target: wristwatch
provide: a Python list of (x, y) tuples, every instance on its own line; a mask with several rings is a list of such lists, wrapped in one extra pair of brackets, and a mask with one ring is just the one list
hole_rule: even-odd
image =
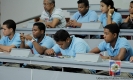
[(32, 38), (31, 43), (32, 41), (32, 43), (36, 40)]
[(113, 16), (111, 15), (113, 14), (109, 13), (110, 16)]

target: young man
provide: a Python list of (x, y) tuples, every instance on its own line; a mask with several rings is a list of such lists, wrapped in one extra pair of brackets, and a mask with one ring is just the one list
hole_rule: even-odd
[(97, 22), (98, 18), (97, 13), (95, 11), (89, 10), (89, 1), (87, 0), (79, 0), (78, 2), (77, 0), (78, 8), (78, 12), (77, 12), (73, 15), (71, 19), (67, 24), (68, 27), (71, 27), (69, 26), (74, 27), (81, 27), (82, 23), (91, 22)]
[(117, 24), (112, 24), (105, 26), (104, 31), (104, 41), (99, 44), (99, 46), (91, 50), (90, 53), (99, 53), (104, 51), (108, 51), (107, 52), (109, 56), (100, 56), (104, 59), (108, 59), (117, 60), (125, 61), (129, 61), (130, 58), (133, 53), (133, 52), (132, 48), (127, 40), (128, 39), (122, 38), (120, 38), (119, 35), (120, 30)]
[[(102, 59), (107, 59), (116, 60), (125, 61), (129, 61), (129, 60), (131, 56), (132, 54), (133, 56), (133, 52), (132, 48), (127, 40), (128, 39), (122, 38), (120, 38), (119, 35), (120, 30), (117, 24), (110, 24), (104, 27), (104, 41), (99, 44), (99, 46), (91, 50), (90, 53), (96, 53), (96, 54), (104, 51), (108, 51), (107, 52), (109, 56), (101, 56)], [(101, 71), (96, 74), (106, 75), (109, 75), (109, 72), (107, 71)], [(131, 74), (127, 73), (121, 73), (121, 76), (123, 77), (127, 77)]]
[(51, 28), (64, 28), (66, 26), (66, 22), (65, 17), (63, 13), (62, 9), (58, 8), (55, 7), (55, 0), (44, 0), (43, 3), (44, 7), (44, 11), (42, 13), (40, 18), (40, 22), (44, 22), (46, 26), (46, 27)]
[(1, 38), (0, 43), (0, 51), (3, 52), (11, 52), (12, 47), (13, 48), (17, 48), (20, 47), (21, 42), (20, 38), (20, 34), (16, 33), (15, 34), (16, 27), (16, 23), (12, 20), (6, 20), (3, 24), (2, 29), (3, 27), (3, 35), (5, 35)]
[[(60, 30), (56, 32), (54, 36), (54, 40), (55, 40), (57, 44), (52, 47), (52, 49), (49, 49), (45, 51), (45, 54), (51, 55), (54, 54), (58, 55), (60, 52), (62, 55), (63, 56), (72, 57), (72, 58), (76, 56), (76, 53), (86, 53), (90, 51), (90, 47), (89, 46), (84, 40), (80, 38), (76, 38), (75, 36), (70, 36), (68, 32), (64, 30)], [(71, 68), (64, 68), (64, 71), (72, 72), (79, 71), (81, 72), (83, 70), (81, 69), (73, 68), (75, 69)]]
[[(20, 35), (21, 41), (20, 49), (21, 48), (32, 49), (34, 54), (36, 55), (40, 54), (40, 55), (44, 54), (45, 50), (53, 47), (54, 45), (54, 41), (51, 37), (47, 36), (45, 36), (45, 25), (43, 23), (39, 22), (38, 23), (34, 23), (32, 30), (33, 37), (29, 35), (24, 36), (24, 33)], [(25, 44), (25, 39), (29, 41)]]
[(54, 40), (55, 40), (57, 44), (52, 47), (52, 49), (49, 49), (44, 52), (47, 54), (55, 54), (53, 53), (57, 54), (61, 53), (63, 56), (67, 56), (74, 57), (76, 56), (76, 53), (86, 53), (90, 51), (90, 47), (89, 46), (84, 40), (80, 38), (76, 38), (75, 36), (70, 36), (68, 32), (64, 30), (60, 30), (56, 32), (54, 36)]

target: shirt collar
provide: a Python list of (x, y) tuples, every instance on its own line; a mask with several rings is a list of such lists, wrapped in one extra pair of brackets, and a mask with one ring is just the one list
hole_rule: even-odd
[(9, 35), (8, 38), (9, 41), (11, 41), (15, 38), (16, 34), (17, 33), (15, 33), (11, 40), (9, 39)]
[[(117, 49), (118, 46), (120, 41), (120, 37), (118, 37), (115, 45), (114, 49)], [(110, 42), (107, 47), (108, 48), (112, 49), (111, 44), (110, 46)]]
[(72, 39), (72, 40), (70, 44), (68, 49), (71, 49), (73, 45), (74, 41), (76, 37), (73, 35), (69, 37)]
[[(41, 44), (45, 41), (43, 41), (46, 37), (46, 35), (45, 35), (41, 42), (38, 44)], [(34, 39), (37, 41), (38, 41), (38, 39)]]
[(80, 13), (79, 11), (79, 15), (83, 17), (88, 15), (91, 10), (87, 10), (89, 11), (83, 16), (80, 14)]

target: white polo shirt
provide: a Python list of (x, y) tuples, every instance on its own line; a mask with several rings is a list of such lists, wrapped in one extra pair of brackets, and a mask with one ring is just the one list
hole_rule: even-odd
[(41, 15), (40, 19), (45, 21), (48, 22), (53, 22), (51, 21), (55, 18), (58, 18), (60, 21), (58, 25), (57, 24), (56, 28), (64, 28), (66, 26), (66, 22), (65, 17), (63, 13), (62, 9), (58, 8), (54, 8), (53, 13), (52, 11), (52, 15), (51, 15), (46, 11), (44, 10)]

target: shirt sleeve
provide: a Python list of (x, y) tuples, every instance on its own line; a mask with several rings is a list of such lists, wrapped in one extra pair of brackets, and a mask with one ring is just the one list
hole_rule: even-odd
[(26, 45), (28, 45), (32, 50), (33, 46), (33, 45), (31, 41), (27, 41)]
[(42, 46), (46, 47), (48, 49), (52, 48), (54, 45), (55, 44), (53, 40), (49, 39), (45, 40), (45, 42), (43, 42)]
[(118, 25), (122, 22), (122, 18), (121, 14), (117, 13), (113, 16), (112, 22), (113, 21), (114, 22)]
[(105, 41), (101, 42), (98, 46), (98, 47), (101, 52), (106, 51), (106, 42)]
[(63, 11), (61, 9), (57, 9), (52, 15), (53, 18), (59, 18), (57, 19), (62, 20), (64, 16)]
[(17, 48), (20, 47), (21, 42), (20, 38), (20, 34), (18, 37), (17, 35), (11, 45), (13, 45), (17, 47)]
[(96, 22), (98, 19), (97, 13), (94, 11), (90, 14), (89, 21), (89, 22), (94, 21)]
[(49, 17), (45, 14), (47, 14), (44, 10), (41, 15), (40, 19), (45, 21), (45, 18)]
[(103, 18), (102, 20), (103, 14), (101, 14), (98, 19), (98, 22), (99, 20), (102, 24), (103, 22)]
[(55, 44), (52, 48), (56, 54), (60, 53), (60, 46), (59, 48), (58, 44)]
[(79, 44), (75, 44), (75, 53), (87, 53), (87, 49), (88, 51), (87, 47), (88, 48), (84, 43), (77, 43)]
[(0, 45), (4, 45), (5, 43), (5, 39), (6, 39), (4, 35), (0, 40)]
[(77, 21), (80, 16), (79, 13), (80, 12), (76, 12), (71, 18), (71, 20), (76, 20)]

